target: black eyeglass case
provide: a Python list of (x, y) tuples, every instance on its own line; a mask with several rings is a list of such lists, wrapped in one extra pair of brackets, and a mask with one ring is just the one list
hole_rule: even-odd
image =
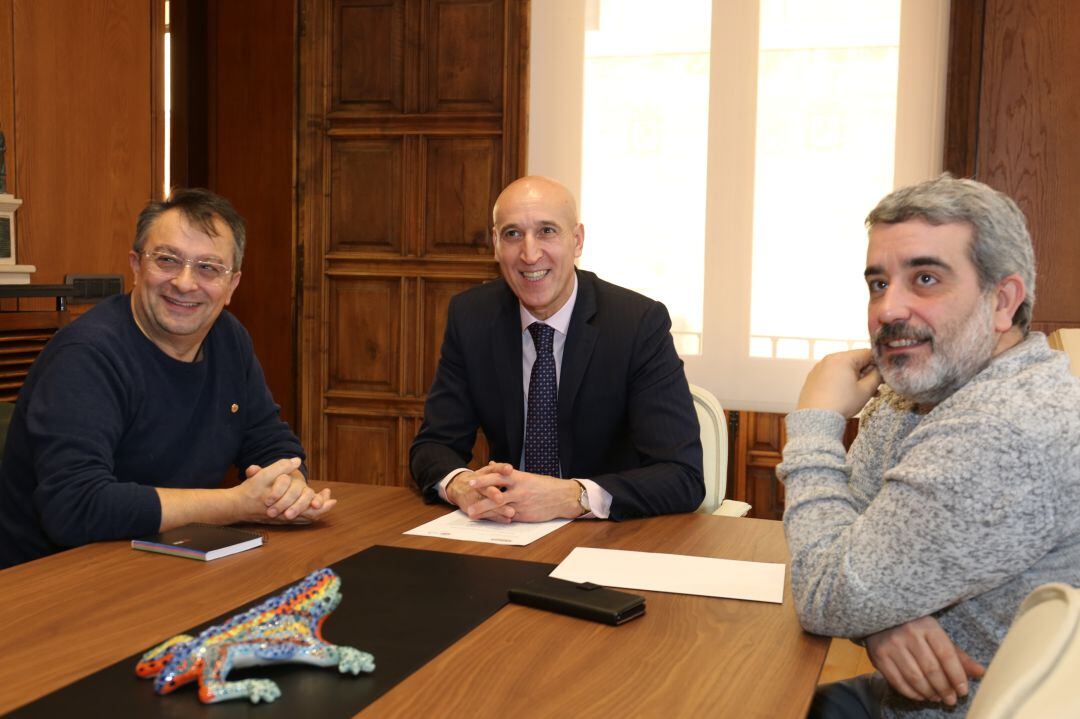
[(641, 596), (607, 588), (589, 582), (577, 583), (549, 577), (543, 577), (509, 590), (508, 595), (511, 602), (611, 625), (619, 625), (645, 613), (645, 599)]

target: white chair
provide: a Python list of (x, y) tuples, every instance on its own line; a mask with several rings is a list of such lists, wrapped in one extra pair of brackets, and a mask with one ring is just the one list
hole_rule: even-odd
[(1080, 717), (1080, 697), (1077, 685), (1080, 674), (1080, 590), (1061, 583), (1052, 583), (1038, 587), (1024, 600), (1004, 640), (987, 670), (968, 714), (968, 719), (1063, 719)]
[(698, 511), (718, 515), (740, 517), (745, 516), (751, 508), (748, 503), (725, 499), (728, 455), (728, 441), (727, 426), (721, 405), (712, 393), (701, 387), (689, 385), (700, 426), (700, 433), (703, 452), (703, 466), (706, 489), (706, 498)]

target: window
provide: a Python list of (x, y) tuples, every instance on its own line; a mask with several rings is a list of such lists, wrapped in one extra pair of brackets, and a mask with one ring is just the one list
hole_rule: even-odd
[[(791, 2), (784, 0), (760, 0), (749, 351), (751, 356), (808, 359), (866, 344), (865, 305), (851, 301), (863, 292), (861, 247), (866, 242), (862, 220), (873, 205), (893, 188), (900, 19), (900, 0)], [(791, 298), (813, 296), (813, 302), (792, 302)]]
[(948, 3), (883, 0), (761, 0), (757, 3), (689, 0), (661, 4), (642, 0), (590, 0), (579, 10), (573, 0), (533, 3), (529, 172), (552, 175), (580, 192), (586, 240), (581, 266), (665, 302), (673, 317), (673, 332), (691, 382), (710, 388), (729, 409), (790, 410), (813, 360), (831, 351), (866, 345), (863, 218), (881, 196), (898, 186), (936, 175), (941, 166)]
[[(702, 296), (704, 277), (701, 261), (704, 253), (709, 95), (710, 0), (659, 3), (654, 0), (602, 0), (585, 31), (581, 212), (588, 225), (581, 266), (598, 271), (605, 279), (664, 300), (672, 317), (672, 332), (680, 353), (700, 354), (703, 316)], [(658, 257), (653, 241), (664, 242), (665, 252)], [(630, 181), (626, 178), (649, 178), (648, 182)]]

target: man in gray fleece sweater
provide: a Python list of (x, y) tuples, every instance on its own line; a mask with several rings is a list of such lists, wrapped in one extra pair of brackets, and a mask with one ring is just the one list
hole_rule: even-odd
[[(1070, 375), (1066, 356), (1049, 349), (1043, 334), (1029, 331), (1034, 292), (1034, 257), (1024, 217), (1013, 201), (983, 184), (944, 176), (888, 195), (868, 216), (869, 240), (866, 275), (869, 292), (868, 322), (873, 348), (830, 355), (809, 373), (796, 411), (787, 417), (788, 439), (778, 474), (786, 486), (785, 528), (792, 555), (792, 582), (800, 621), (809, 632), (864, 639), (878, 673), (821, 688), (810, 716), (961, 717), (1023, 598), (1037, 585), (1054, 581), (1080, 585), (1080, 380)], [(846, 419), (861, 410), (860, 431), (849, 453), (841, 443)]]

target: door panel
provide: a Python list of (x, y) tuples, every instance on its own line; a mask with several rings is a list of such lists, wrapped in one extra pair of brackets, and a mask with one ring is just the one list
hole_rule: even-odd
[[(298, 142), (299, 254), (303, 259), (300, 341), (301, 387), (301, 438), (310, 451), (314, 478), (408, 486), (407, 449), (421, 421), (424, 399), (437, 365), (449, 300), (455, 294), (498, 275), (490, 243), (491, 207), (501, 187), (524, 172), (527, 0), (301, 0), (300, 125)], [(487, 448), (479, 437), (474, 462), (486, 460)]]

